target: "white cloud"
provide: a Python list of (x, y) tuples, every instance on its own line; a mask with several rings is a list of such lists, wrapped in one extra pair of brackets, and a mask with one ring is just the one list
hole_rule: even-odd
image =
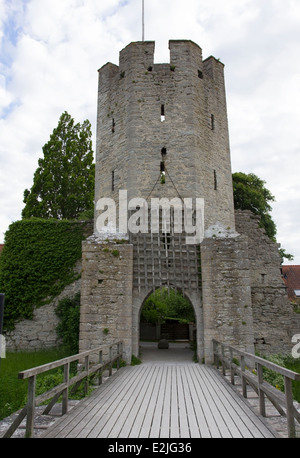
[[(273, 207), (273, 216), (278, 227), (278, 239), (287, 250), (295, 254), (295, 263), (300, 264), (300, 239), (298, 235), (300, 194), (298, 157), (299, 151), (300, 87), (299, 32), (300, 6), (298, 0), (213, 0), (209, 2), (198, 0), (145, 0), (145, 39), (156, 41), (155, 62), (169, 62), (168, 39), (190, 39), (202, 46), (204, 58), (211, 55), (224, 61), (233, 171), (255, 172), (263, 180), (277, 199)], [(130, 42), (142, 39), (141, 0), (112, 0), (108, 2), (85, 0), (0, 0), (0, 206), (0, 240), (9, 223), (20, 218), (22, 208), (23, 190), (31, 186), (38, 159), (42, 154), (42, 149), (63, 111), (67, 110), (77, 122), (90, 119), (95, 134), (97, 86), (97, 70), (108, 61), (118, 64), (119, 51)]]

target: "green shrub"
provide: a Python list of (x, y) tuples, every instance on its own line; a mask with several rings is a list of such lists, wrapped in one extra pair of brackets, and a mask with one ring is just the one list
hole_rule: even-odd
[[(268, 368), (263, 368), (264, 380), (266, 381), (277, 388), (282, 391), (284, 391), (284, 380), (282, 375)], [(270, 355), (267, 359), (272, 362), (280, 366), (285, 367), (284, 361), (284, 357), (280, 355)]]
[[(293, 371), (300, 373), (300, 361), (288, 355), (282, 355), (274, 354), (276, 355), (271, 355), (266, 358), (267, 360), (272, 362), (282, 367), (284, 367)], [(264, 368), (263, 371), (264, 375), (264, 379), (273, 386), (280, 390), (284, 393), (284, 377), (268, 368)], [(292, 384), (293, 393), (293, 397), (296, 401), (300, 402), (300, 383), (293, 381)]]
[(5, 235), (4, 247), (0, 257), (0, 292), (5, 294), (4, 330), (13, 329), (16, 321), (23, 319), (32, 319), (34, 308), (48, 303), (62, 291), (66, 285), (70, 284), (78, 277), (74, 270), (75, 263), (81, 258), (81, 247), (84, 236), (84, 223), (74, 222), (63, 220), (49, 220), (33, 218), (19, 221), (11, 224)]
[(57, 306), (55, 312), (60, 319), (60, 321), (56, 329), (58, 335), (62, 340), (63, 345), (67, 348), (70, 353), (76, 354), (79, 350), (78, 346), (79, 340), (79, 332), (80, 310), (80, 293), (78, 293), (72, 298), (65, 298), (60, 301)]
[(131, 366), (140, 365), (142, 363), (141, 359), (137, 357), (134, 355), (132, 355), (131, 362)]

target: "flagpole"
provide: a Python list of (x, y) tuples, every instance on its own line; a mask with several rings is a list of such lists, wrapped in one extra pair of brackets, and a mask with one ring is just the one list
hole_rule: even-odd
[(144, 0), (142, 0), (142, 42), (144, 42), (144, 31), (145, 27), (144, 22)]

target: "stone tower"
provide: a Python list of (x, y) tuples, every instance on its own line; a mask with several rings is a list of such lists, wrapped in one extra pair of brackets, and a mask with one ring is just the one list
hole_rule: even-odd
[[(205, 229), (218, 222), (234, 230), (234, 215), (231, 170), (223, 64), (212, 57), (202, 61), (202, 49), (192, 41), (178, 40), (171, 40), (169, 44), (170, 54), (170, 64), (154, 64), (154, 42), (138, 42), (130, 44), (120, 52), (120, 61), (119, 66), (108, 63), (99, 70), (99, 78), (95, 200), (105, 197), (111, 197), (117, 201), (120, 188), (128, 191), (128, 198), (153, 196), (162, 197), (177, 197), (176, 191), (183, 198), (199, 197), (205, 199)], [(164, 185), (153, 188), (159, 176), (162, 151), (168, 173)], [(95, 223), (99, 214), (96, 209)]]
[[(170, 40), (170, 64), (154, 64), (154, 42), (134, 42), (120, 52), (119, 66), (107, 62), (99, 71), (95, 191), (95, 216), (94, 235), (83, 244), (83, 258), (81, 304), (80, 351), (119, 339), (124, 341), (125, 358), (129, 361), (132, 354), (138, 355), (140, 315), (144, 301), (153, 290), (164, 286), (180, 290), (190, 301), (195, 311), (197, 334), (197, 348), (199, 361), (212, 362), (212, 338), (217, 338), (253, 352), (253, 326), (247, 240), (235, 232), (235, 224), (224, 74), (224, 65), (213, 57), (203, 60), (201, 48), (190, 40)], [(127, 222), (129, 203), (139, 198), (148, 204), (151, 198), (179, 199), (185, 209), (185, 199), (202, 199), (203, 242), (187, 243), (185, 227), (182, 232), (175, 230), (175, 213), (170, 212), (170, 223), (167, 229), (159, 223), (156, 233), (145, 230), (140, 218), (141, 229), (133, 233), (128, 230)], [(152, 222), (155, 218), (144, 203), (143, 211)], [(105, 227), (103, 214), (108, 217), (109, 224)], [(120, 192), (124, 198), (120, 204)]]

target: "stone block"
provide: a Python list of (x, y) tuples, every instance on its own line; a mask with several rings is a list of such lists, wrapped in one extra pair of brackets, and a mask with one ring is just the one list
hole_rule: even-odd
[(167, 340), (165, 339), (161, 339), (158, 343), (158, 349), (169, 349), (169, 344)]

